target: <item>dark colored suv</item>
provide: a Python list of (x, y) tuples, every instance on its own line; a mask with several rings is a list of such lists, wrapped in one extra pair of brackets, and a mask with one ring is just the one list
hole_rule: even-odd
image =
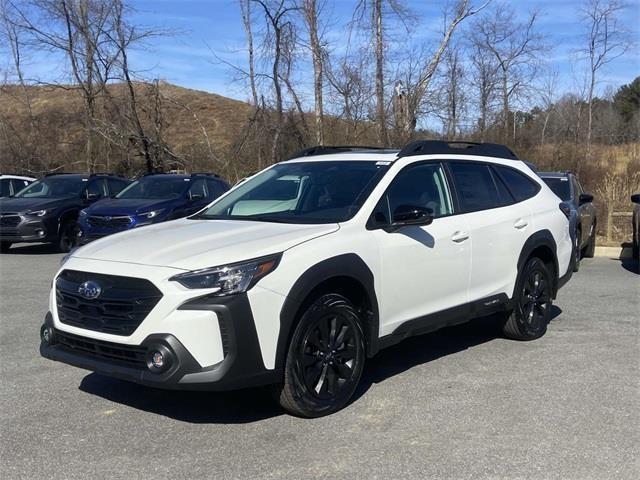
[(562, 201), (562, 209), (569, 218), (572, 237), (574, 244), (574, 271), (578, 271), (581, 258), (585, 257), (590, 258), (594, 256), (596, 241), (596, 230), (597, 222), (596, 209), (593, 203), (593, 195), (585, 193), (575, 174), (568, 172), (540, 172), (539, 175), (542, 179)]
[(131, 182), (126, 179), (108, 174), (51, 174), (32, 184), (12, 197), (0, 199), (0, 241), (3, 252), (8, 250), (12, 244), (26, 242), (47, 242), (55, 244), (60, 252), (68, 252), (74, 244), (74, 229), (80, 211), (96, 201), (117, 194)]
[(78, 239), (80, 244), (85, 244), (93, 240), (115, 233), (142, 226), (188, 216), (200, 210), (229, 189), (229, 185), (215, 174), (204, 174), (180, 175), (176, 174), (154, 174), (145, 176), (130, 185), (113, 198), (100, 201), (81, 212), (78, 221)]
[(635, 194), (631, 196), (631, 201), (635, 204), (632, 216), (632, 220), (633, 236), (632, 242), (633, 248), (633, 258), (638, 260), (640, 256), (640, 194)]

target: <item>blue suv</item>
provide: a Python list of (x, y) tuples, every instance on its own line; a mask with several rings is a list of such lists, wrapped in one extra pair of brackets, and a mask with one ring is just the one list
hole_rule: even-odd
[(101, 237), (142, 226), (188, 216), (203, 208), (230, 188), (229, 184), (214, 174), (195, 174), (189, 175), (167, 174), (153, 174), (145, 176), (131, 184), (114, 197), (100, 201), (81, 211), (78, 220), (78, 243), (82, 245)]

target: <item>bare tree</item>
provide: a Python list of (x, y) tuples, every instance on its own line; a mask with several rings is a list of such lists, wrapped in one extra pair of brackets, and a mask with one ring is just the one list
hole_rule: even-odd
[(259, 105), (258, 93), (256, 83), (255, 62), (254, 45), (251, 14), (251, 0), (239, 0), (241, 11), (243, 25), (247, 41), (248, 67), (249, 68), (248, 75), (251, 92), (252, 96), (253, 106), (257, 108)]
[[(437, 48), (428, 61), (425, 61), (421, 68), (413, 85), (406, 85), (407, 91), (407, 98), (406, 117), (402, 122), (402, 129), (405, 133), (406, 137), (410, 137), (413, 133), (417, 124), (417, 118), (422, 105), (428, 93), (429, 87), (443, 56), (456, 29), (464, 20), (474, 15), (485, 8), (490, 2), (490, 0), (486, 1), (477, 7), (474, 7), (469, 0), (459, 0), (455, 5), (452, 12), (446, 10), (443, 16), (443, 35)], [(454, 16), (450, 16), (451, 12)]]
[(544, 49), (541, 36), (535, 32), (537, 16), (536, 12), (531, 13), (525, 22), (519, 22), (513, 9), (506, 4), (500, 3), (478, 19), (473, 28), (472, 41), (478, 49), (484, 50), (492, 55), (496, 63), (500, 77), (500, 88), (502, 100), (502, 112), (503, 134), (505, 140), (509, 135), (510, 101), (517, 95), (531, 82), (534, 77), (539, 56)]
[(588, 57), (589, 63), (587, 93), (587, 131), (586, 135), (587, 155), (589, 155), (591, 150), (593, 123), (593, 104), (595, 89), (598, 82), (598, 77), (605, 66), (625, 53), (629, 45), (629, 39), (619, 23), (619, 19), (624, 7), (622, 3), (616, 0), (587, 0), (582, 9), (582, 19), (587, 30), (586, 36), (587, 46), (582, 50)]
[(295, 10), (295, 6), (288, 3), (284, 0), (277, 0), (269, 2), (268, 0), (250, 0), (261, 7), (269, 30), (269, 45), (272, 52), (271, 79), (273, 84), (275, 99), (275, 113), (276, 117), (271, 152), (271, 162), (277, 161), (281, 140), (281, 136), (284, 123), (284, 106), (281, 82), (282, 75), (281, 74), (283, 51), (283, 44), (285, 31), (290, 25), (289, 13)]
[(316, 143), (319, 145), (324, 145), (324, 124), (323, 93), (324, 55), (319, 33), (319, 8), (317, 0), (303, 0), (301, 8), (309, 36), (309, 45), (312, 56), (314, 75), (313, 87), (314, 91), (314, 106)]

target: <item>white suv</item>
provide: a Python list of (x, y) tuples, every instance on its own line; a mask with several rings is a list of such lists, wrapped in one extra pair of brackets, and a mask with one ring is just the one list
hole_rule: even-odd
[(546, 333), (552, 299), (571, 274), (572, 245), (567, 219), (559, 207), (559, 200), (538, 176), (503, 145), (424, 141), (411, 143), (400, 151), (341, 147), (316, 147), (270, 167), (239, 184), (202, 211), (190, 217), (117, 234), (78, 249), (65, 260), (54, 280), (47, 317), (41, 331), (41, 354), (46, 357), (119, 378), (162, 388), (219, 390), (274, 383), (281, 406), (297, 415), (312, 417), (335, 412), (349, 401), (360, 379), (365, 359), (405, 338), (496, 312), (504, 315), (506, 336), (522, 340), (535, 339)]

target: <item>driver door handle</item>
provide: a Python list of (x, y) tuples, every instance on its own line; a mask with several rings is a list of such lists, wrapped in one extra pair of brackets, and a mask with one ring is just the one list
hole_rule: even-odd
[(528, 226), (528, 222), (525, 220), (521, 218), (514, 223), (514, 228), (521, 230), (527, 227)]
[(463, 231), (456, 231), (452, 236), (451, 238), (453, 242), (458, 243), (459, 243), (463, 242), (469, 238), (469, 234), (467, 232)]

